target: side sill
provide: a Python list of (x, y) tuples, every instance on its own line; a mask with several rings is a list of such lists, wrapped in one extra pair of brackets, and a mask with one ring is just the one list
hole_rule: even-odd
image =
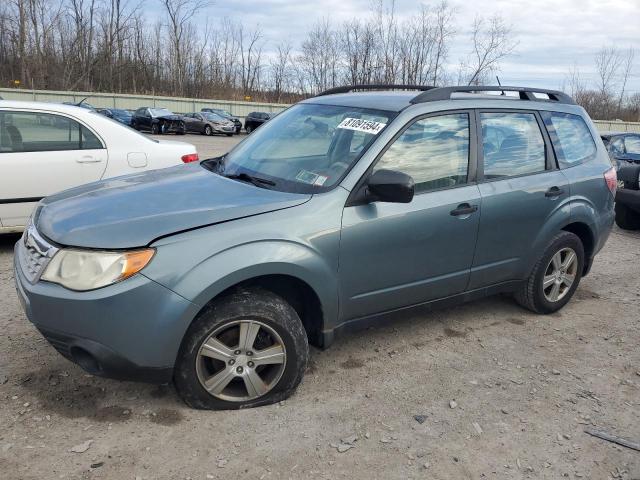
[(362, 317), (351, 319), (344, 322), (332, 329), (322, 330), (322, 349), (328, 348), (334, 341), (339, 336), (347, 332), (352, 332), (371, 327), (374, 327), (400, 320), (408, 315), (425, 314), (433, 310), (446, 308), (473, 301), (501, 293), (517, 291), (522, 285), (523, 281), (518, 280), (516, 281), (510, 281), (465, 292), (444, 298), (407, 306)]

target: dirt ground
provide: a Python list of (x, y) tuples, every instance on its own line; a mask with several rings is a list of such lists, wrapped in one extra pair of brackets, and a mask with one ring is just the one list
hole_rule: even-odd
[(313, 350), (307, 375), (295, 395), (283, 403), (251, 410), (214, 412), (189, 410), (170, 387), (121, 382), (91, 376), (56, 353), (25, 318), (14, 291), (12, 268), (14, 235), (0, 238), (0, 479), (321, 479), (562, 479), (640, 479), (640, 452), (587, 435), (583, 430), (593, 427), (640, 443), (640, 313), (640, 235), (616, 229), (567, 308), (556, 314), (541, 317), (522, 310), (509, 297), (496, 297), (342, 337), (327, 351)]

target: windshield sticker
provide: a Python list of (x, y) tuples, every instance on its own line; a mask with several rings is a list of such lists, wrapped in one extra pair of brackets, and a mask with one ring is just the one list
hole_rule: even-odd
[(328, 177), (324, 176), (305, 170), (301, 170), (296, 176), (295, 178), (300, 181), (307, 184), (312, 185), (321, 186), (327, 181)]
[(375, 135), (379, 133), (386, 125), (386, 123), (354, 118), (346, 118), (335, 128), (344, 129), (358, 131)]

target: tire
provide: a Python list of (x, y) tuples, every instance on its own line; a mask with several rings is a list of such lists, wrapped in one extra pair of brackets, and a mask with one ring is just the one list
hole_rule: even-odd
[(204, 130), (204, 134), (207, 136), (211, 136), (213, 132), (212, 131), (211, 127), (208, 125), (206, 125)]
[[(515, 293), (515, 299), (523, 307), (540, 314), (548, 314), (559, 310), (568, 303), (578, 286), (581, 278), (584, 266), (584, 247), (579, 237), (569, 232), (561, 232), (553, 238), (541, 257), (536, 263), (530, 275), (520, 290)], [(545, 288), (543, 284), (546, 278), (550, 282), (555, 275), (554, 257), (559, 253), (561, 259), (567, 259), (570, 250), (575, 254), (575, 263), (570, 266), (558, 269), (561, 273), (563, 270), (567, 274), (558, 273), (555, 281)], [(560, 282), (558, 289), (559, 294), (554, 301), (554, 290), (558, 282)], [(572, 277), (573, 279), (569, 287), (564, 281)]]
[(622, 229), (627, 230), (636, 230), (640, 229), (640, 213), (633, 210), (627, 206), (616, 201), (615, 208), (615, 221), (618, 226)]
[(156, 135), (160, 133), (159, 125), (157, 123), (153, 123), (151, 127), (151, 134)]
[(245, 130), (247, 134), (250, 134), (252, 131), (253, 130), (251, 126), (245, 126)]
[(233, 135), (233, 133), (227, 133), (226, 136), (228, 137), (232, 137)]
[[(178, 393), (188, 406), (199, 409), (236, 409), (254, 407), (275, 403), (290, 396), (302, 380), (309, 356), (308, 340), (301, 321), (293, 307), (280, 297), (264, 289), (254, 288), (238, 291), (213, 302), (203, 310), (189, 328), (182, 343), (174, 372), (174, 382)], [(257, 335), (245, 351), (240, 340), (240, 323), (258, 325)], [(250, 359), (260, 360), (260, 352), (274, 349), (285, 352), (280, 361), (254, 367)], [(202, 384), (206, 381), (215, 384), (215, 379), (230, 377), (230, 381), (218, 383), (226, 385), (211, 394)], [(263, 389), (267, 387), (266, 393), (259, 394), (257, 387), (250, 391), (251, 379), (260, 376)], [(216, 349), (204, 348), (205, 341), (208, 345), (217, 345)], [(266, 347), (257, 348), (261, 341)], [(216, 352), (202, 355), (201, 351)], [(237, 353), (247, 351), (246, 355)], [(275, 358), (274, 354), (267, 358)], [(207, 358), (214, 355), (215, 359)]]

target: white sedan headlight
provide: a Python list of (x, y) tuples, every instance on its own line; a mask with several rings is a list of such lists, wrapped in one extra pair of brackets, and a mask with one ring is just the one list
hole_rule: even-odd
[(123, 280), (142, 270), (149, 262), (155, 253), (155, 249), (146, 249), (124, 252), (97, 251), (68, 249), (62, 249), (56, 253), (47, 266), (40, 279), (59, 284), (71, 290), (84, 291), (100, 288)]

